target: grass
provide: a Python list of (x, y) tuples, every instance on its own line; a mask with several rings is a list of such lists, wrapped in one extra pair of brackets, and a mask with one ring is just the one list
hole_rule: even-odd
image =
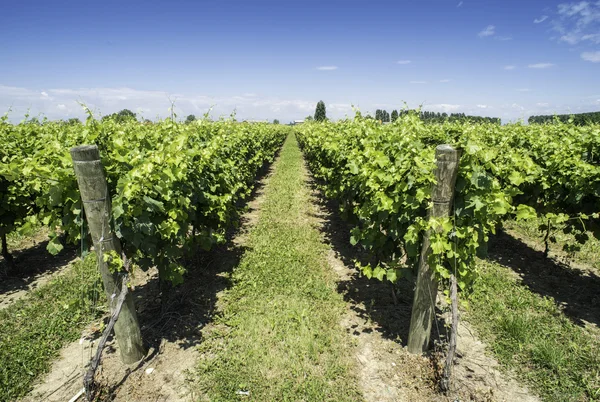
[(468, 319), (488, 342), (500, 363), (511, 368), (547, 401), (577, 401), (600, 400), (600, 342), (593, 334), (574, 324), (560, 311), (553, 299), (532, 293), (527, 287), (519, 283), (517, 278), (511, 274), (509, 269), (496, 263), (481, 261), (479, 265), (482, 272), (481, 277), (475, 285), (468, 314)]
[(0, 312), (0, 401), (12, 401), (27, 394), (32, 388), (33, 383), (40, 375), (49, 371), (52, 359), (56, 357), (63, 346), (69, 342), (75, 341), (80, 335), (82, 327), (103, 313), (103, 294), (101, 282), (97, 269), (95, 254), (91, 253), (84, 261), (78, 261), (65, 271), (46, 284), (35, 290)]
[(197, 389), (205, 400), (216, 401), (240, 400), (239, 391), (250, 391), (251, 400), (266, 401), (286, 400), (293, 401), (354, 401), (361, 400), (353, 374), (351, 341), (339, 323), (346, 307), (343, 298), (336, 290), (333, 273), (328, 271), (325, 255), (326, 249), (319, 232), (309, 217), (310, 197), (305, 181), (302, 156), (293, 136), (286, 141), (265, 191), (258, 221), (248, 236), (248, 249), (232, 276), (233, 286), (222, 295), (218, 317), (210, 330), (205, 331), (206, 338), (200, 347), (201, 357), (195, 380)]

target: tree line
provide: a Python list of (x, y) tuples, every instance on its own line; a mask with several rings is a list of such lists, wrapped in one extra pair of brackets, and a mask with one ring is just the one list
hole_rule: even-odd
[(558, 121), (564, 123), (571, 123), (576, 125), (581, 126), (600, 123), (600, 112), (591, 112), (587, 113), (572, 114), (552, 115), (534, 115), (529, 117), (528, 122), (531, 124), (541, 124), (554, 123)]
[[(471, 116), (464, 113), (445, 113), (425, 111), (419, 111), (421, 120), (432, 123), (453, 122), (489, 123), (501, 124), (501, 119), (499, 118), (478, 116)], [(390, 115), (386, 110), (377, 109), (375, 113), (375, 119), (385, 123), (388, 122), (395, 122), (398, 118), (407, 114), (417, 112), (414, 110), (393, 110)], [(374, 118), (367, 114), (366, 118)]]

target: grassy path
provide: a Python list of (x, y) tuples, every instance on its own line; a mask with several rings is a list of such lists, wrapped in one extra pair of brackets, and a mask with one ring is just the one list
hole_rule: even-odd
[(340, 324), (344, 311), (345, 303), (335, 287), (335, 274), (328, 269), (325, 254), (327, 249), (309, 214), (310, 197), (301, 153), (294, 137), (288, 137), (266, 187), (258, 221), (248, 236), (246, 252), (232, 277), (234, 285), (221, 296), (218, 316), (215, 321), (204, 333), (199, 367), (195, 376), (197, 389), (202, 399), (213, 401), (240, 400), (239, 392), (250, 392), (251, 399), (261, 401), (281, 400), (356, 401), (362, 399), (355, 385), (351, 341)]
[(95, 255), (91, 254), (83, 261), (78, 261), (41, 287), (30, 292), (26, 296), (0, 311), (0, 401), (13, 401), (29, 392), (36, 378), (49, 371), (53, 360), (59, 353), (62, 347), (81, 337), (81, 329), (92, 320), (101, 316), (104, 312), (103, 293), (99, 276), (97, 272)]

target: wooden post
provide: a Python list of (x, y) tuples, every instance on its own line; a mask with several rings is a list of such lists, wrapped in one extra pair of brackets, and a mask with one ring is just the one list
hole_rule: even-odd
[[(430, 242), (429, 233), (425, 233), (419, 263), (416, 287), (413, 302), (408, 342), (408, 350), (412, 353), (423, 353), (428, 349), (435, 312), (435, 304), (438, 288), (438, 284), (433, 271), (428, 263), (428, 257), (430, 253)], [(436, 182), (433, 186), (432, 195), (433, 207), (428, 214), (433, 217), (442, 217), (450, 215), (458, 167), (459, 155), (458, 151), (449, 145), (439, 145), (436, 149), (436, 163), (435, 176)]]
[(450, 293), (451, 301), (452, 323), (447, 356), (441, 380), (441, 388), (444, 393), (448, 393), (450, 391), (452, 378), (452, 369), (456, 352), (458, 331), (458, 298), (457, 281), (455, 276), (451, 273), (450, 280)]
[[(102, 278), (109, 305), (113, 312), (116, 296), (120, 294), (121, 286), (118, 275), (110, 272), (107, 264), (102, 257), (104, 253), (114, 250), (120, 255), (121, 251), (120, 242), (113, 232), (111, 226), (111, 201), (103, 168), (101, 163), (99, 149), (95, 146), (81, 146), (70, 149), (71, 155), (91, 236), (98, 259), (98, 265)], [(114, 329), (122, 361), (126, 364), (131, 364), (140, 360), (146, 355), (132, 295), (128, 293)]]

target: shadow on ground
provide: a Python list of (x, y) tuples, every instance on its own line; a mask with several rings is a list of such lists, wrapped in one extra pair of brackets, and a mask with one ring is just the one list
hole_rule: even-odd
[(543, 252), (535, 250), (522, 241), (500, 230), (497, 235), (491, 237), (489, 242), (488, 259), (510, 268), (520, 276), (523, 283), (532, 291), (542, 296), (552, 297), (563, 309), (564, 313), (577, 325), (586, 326), (584, 320), (600, 327), (600, 277), (594, 273), (572, 268), (553, 259), (544, 257)]
[(56, 256), (52, 256), (46, 249), (48, 240), (37, 243), (31, 247), (11, 252), (14, 259), (10, 265), (0, 256), (0, 296), (7, 297), (16, 292), (29, 290), (32, 283), (39, 279), (40, 277), (49, 275), (61, 269), (77, 257), (77, 248), (73, 246), (69, 246)]

